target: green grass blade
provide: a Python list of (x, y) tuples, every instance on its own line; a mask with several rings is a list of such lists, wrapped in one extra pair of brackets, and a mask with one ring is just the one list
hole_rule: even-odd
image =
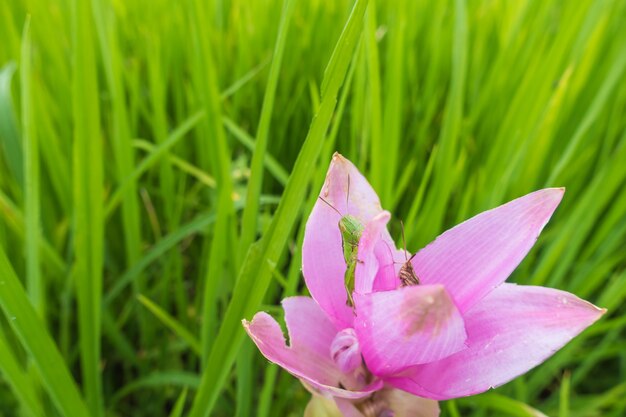
[(42, 318), (45, 318), (45, 289), (40, 270), (40, 250), (39, 246), (40, 220), (39, 149), (34, 113), (32, 81), (32, 51), (30, 27), (30, 16), (25, 23), (22, 41), (22, 58), (20, 68), (20, 73), (22, 116), (22, 136), (24, 151), (24, 173), (25, 229), (26, 279), (28, 292), (34, 306)]
[(182, 417), (187, 396), (188, 390), (186, 386), (181, 393), (174, 406), (172, 409), (171, 414), (170, 412), (169, 417)]
[[(14, 233), (25, 240), (26, 228), (24, 215), (14, 203), (0, 190), (0, 215)], [(66, 267), (64, 262), (51, 244), (40, 235), (39, 245), (41, 254), (46, 267), (51, 269), (48, 270), (50, 274), (55, 277), (59, 277), (66, 273)]]
[(451, 84), (448, 94), (444, 119), (439, 139), (439, 144), (435, 169), (439, 174), (433, 178), (432, 186), (425, 203), (425, 210), (429, 210), (429, 216), (425, 216), (419, 219), (415, 228), (420, 231), (419, 247), (437, 235), (443, 225), (445, 209), (453, 190), (455, 177), (446, 173), (454, 172), (454, 167), (457, 161), (459, 136), (463, 114), (463, 104), (465, 93), (465, 84), (468, 68), (468, 40), (467, 13), (465, 0), (455, 0), (454, 33), (452, 49), (452, 75)]
[(275, 98), (289, 26), (296, 0), (284, 0), (273, 57), (268, 80), (255, 141), (255, 149), (252, 157), (250, 179), (248, 183), (246, 202), (242, 217), (241, 235), (239, 245), (239, 253), (245, 253), (251, 243), (255, 240), (257, 233), (258, 210), (264, 171), (264, 163), (269, 136), (271, 119), (273, 114)]
[(72, 95), (74, 128), (73, 159), (73, 190), (75, 225), (74, 235), (75, 271), (77, 294), (81, 368), (85, 393), (91, 414), (96, 417), (102, 415), (104, 406), (102, 388), (100, 362), (101, 356), (101, 306), (104, 228), (103, 219), (103, 181), (102, 140), (100, 136), (100, 113), (98, 95), (98, 85), (95, 62), (95, 51), (92, 30), (91, 8), (87, 1), (75, 0), (73, 4), (73, 46), (74, 50)]
[(245, 417), (251, 415), (252, 403), (253, 395), (256, 390), (256, 385), (253, 370), (253, 360), (256, 348), (252, 341), (248, 340), (243, 342), (237, 357), (235, 366), (237, 378), (236, 409), (235, 417)]
[[(121, 193), (122, 205), (122, 222), (126, 265), (132, 265), (140, 258), (142, 250), (142, 237), (137, 186), (136, 180), (126, 180), (132, 176), (135, 160), (135, 154), (130, 132), (129, 115), (126, 103), (126, 91), (123, 84), (121, 60), (117, 37), (116, 23), (110, 16), (103, 2), (99, 0), (92, 0), (94, 21), (103, 61), (108, 89), (111, 95), (111, 109), (112, 119), (111, 124), (113, 152), (118, 182), (126, 185)], [(146, 331), (150, 328), (143, 323), (144, 315), (140, 313), (139, 316), (142, 341), (149, 344), (146, 340)], [(143, 291), (143, 281), (139, 278), (133, 281), (133, 290), (135, 294)]]
[(113, 194), (106, 205), (105, 212), (107, 219), (112, 214), (115, 209), (122, 200), (123, 195), (127, 192), (127, 188), (133, 184), (138, 178), (155, 164), (173, 146), (179, 141), (203, 119), (204, 115), (204, 111), (198, 111), (185, 120), (179, 127), (172, 132), (166, 140), (155, 147), (153, 152), (148, 156), (139, 164), (135, 168), (132, 173), (127, 176), (117, 190)]
[(213, 170), (217, 181), (216, 220), (211, 236), (207, 270), (203, 271), (202, 314), (201, 330), (202, 358), (203, 368), (206, 363), (211, 346), (214, 341), (218, 324), (217, 293), (225, 271), (231, 266), (238, 265), (239, 254), (235, 251), (237, 237), (235, 231), (233, 193), (233, 185), (231, 175), (231, 161), (229, 145), (223, 128), (221, 102), (218, 84), (218, 75), (215, 63), (215, 53), (208, 40), (201, 30), (211, 17), (206, 4), (199, 0), (192, 2), (193, 10), (190, 10), (192, 22), (192, 38), (196, 48), (196, 59), (194, 67), (194, 79), (200, 101), (205, 109), (207, 117), (201, 127), (201, 137), (209, 139), (203, 149), (207, 151), (207, 163)]
[(137, 296), (138, 301), (151, 312), (154, 316), (179, 337), (189, 344), (189, 345), (196, 354), (201, 355), (201, 347), (200, 343), (193, 334), (174, 318), (155, 303), (141, 294)]
[(194, 389), (198, 387), (199, 381), (197, 375), (186, 372), (155, 372), (132, 382), (123, 387), (112, 396), (111, 401), (113, 403), (117, 403), (121, 399), (135, 391), (150, 388), (158, 388), (172, 386), (190, 388)]
[(569, 402), (571, 386), (571, 373), (566, 371), (563, 376), (560, 389), (559, 396), (559, 417), (570, 417), (570, 407)]
[(575, 151), (584, 137), (588, 130), (601, 113), (601, 112), (618, 82), (623, 80), (623, 75), (626, 69), (626, 54), (620, 51), (617, 62), (612, 66), (610, 71), (597, 94), (594, 98), (586, 113), (584, 118), (580, 123), (575, 133), (551, 174), (546, 183), (546, 186), (553, 186), (561, 175), (566, 166), (570, 163)]
[[(225, 126), (231, 134), (249, 150), (253, 152), (255, 151), (255, 141), (246, 131), (241, 128), (232, 120), (225, 116), (223, 119)], [(266, 150), (264, 163), (266, 168), (282, 186), (286, 185), (289, 175), (283, 166), (270, 154)]]
[[(250, 178), (248, 182), (244, 209), (242, 217), (241, 233), (239, 243), (239, 253), (245, 253), (256, 238), (258, 226), (258, 213), (262, 188), (265, 162), (268, 158), (267, 151), (270, 129), (270, 123), (273, 115), (275, 98), (289, 26), (296, 0), (284, 0), (277, 36), (260, 118), (254, 145), (254, 151), (250, 168)], [(237, 402), (236, 417), (242, 417), (248, 416), (251, 408), (252, 390), (252, 343), (248, 342), (239, 352), (236, 366), (238, 379), (237, 388)]]
[(8, 259), (3, 249), (0, 247), (0, 305), (7, 319), (41, 376), (44, 386), (61, 414), (68, 417), (83, 417), (91, 415), (82, 399), (77, 387), (56, 346), (29, 300)]
[(11, 81), (16, 69), (16, 65), (13, 61), (3, 66), (0, 72), (0, 141), (6, 162), (10, 171), (12, 176), (21, 188), (23, 184), (23, 152), (14, 112), (11, 91)]
[[(353, 87), (352, 80), (359, 62), (359, 55), (363, 48), (356, 47), (340, 96), (332, 127), (323, 147), (320, 159), (322, 161), (330, 159), (335, 149), (338, 134), (344, 118), (347, 102)], [(279, 272), (274, 266), (270, 265), (272, 276), (278, 280), (283, 289), (282, 298), (296, 295), (301, 273), (302, 244), (305, 230), (305, 223), (301, 223), (298, 233), (296, 249), (292, 255), (292, 260), (286, 280), (281, 274), (279, 279)], [(278, 392), (276, 381), (280, 367), (271, 363), (266, 369), (264, 376), (263, 385), (258, 403), (257, 412), (258, 417), (266, 417), (270, 414), (270, 410), (274, 397), (273, 393)], [(326, 167), (323, 163), (318, 166), (317, 172), (312, 179), (312, 189), (317, 189), (322, 186), (326, 175)], [(311, 193), (304, 207), (304, 213), (310, 212), (317, 200), (317, 193)]]
[(225, 89), (220, 95), (220, 99), (224, 100), (233, 95), (244, 86), (259, 74), (271, 61), (271, 57), (269, 57), (264, 61), (262, 62), (239, 79), (230, 86)]
[[(177, 167), (182, 171), (198, 180), (210, 188), (216, 188), (216, 182), (214, 178), (196, 166), (188, 162), (183, 159), (173, 155), (167, 155), (167, 158), (172, 165)], [(134, 146), (150, 153), (158, 152), (158, 147), (153, 145), (147, 141), (138, 139), (132, 142)]]
[(215, 222), (216, 217), (215, 214), (205, 214), (197, 217), (185, 225), (165, 236), (156, 244), (151, 249), (145, 253), (143, 257), (128, 270), (117, 279), (115, 285), (107, 291), (103, 301), (103, 305), (109, 305), (123, 290), (127, 286), (146, 268), (153, 262), (157, 260), (165, 253), (181, 241), (189, 236), (204, 230), (210, 225)]
[(396, 175), (399, 169), (405, 170), (406, 161), (400, 159), (403, 155), (401, 143), (401, 132), (403, 120), (403, 113), (401, 108), (405, 88), (404, 83), (405, 53), (406, 49), (405, 40), (407, 33), (407, 27), (406, 5), (403, 1), (399, 1), (390, 21), (389, 40), (389, 46), (386, 59), (387, 69), (385, 76), (385, 92), (383, 126), (385, 149), (384, 181), (380, 190), (382, 194), (380, 196), (382, 204), (392, 203), (393, 192), (397, 182)]
[(375, 189), (381, 189), (384, 183), (384, 156), (382, 138), (382, 122), (381, 83), (379, 53), (376, 35), (378, 29), (377, 22), (377, 17), (376, 2), (372, 1), (368, 8), (366, 16), (366, 28), (364, 38), (366, 62), (368, 74), (367, 80), (369, 87), (369, 115), (371, 151), (370, 159), (371, 161), (371, 176), (370, 180)]
[(4, 378), (15, 394), (22, 408), (29, 414), (33, 416), (42, 417), (45, 415), (41, 402), (41, 398), (38, 394), (37, 389), (37, 385), (33, 384), (32, 379), (28, 374), (20, 365), (20, 361), (7, 342), (5, 336), (4, 332), (0, 330), (0, 370)]
[(504, 413), (509, 416), (518, 417), (547, 417), (545, 414), (524, 403), (512, 399), (496, 393), (485, 393), (487, 394), (479, 395), (467, 400), (469, 402), (475, 403), (487, 409), (493, 410), (499, 413)]
[(344, 80), (349, 64), (363, 27), (363, 18), (367, 2), (357, 0), (341, 35), (325, 72), (322, 91), (322, 98), (319, 110), (312, 122), (305, 142), (299, 154), (279, 206), (268, 232), (259, 244), (252, 245), (245, 260), (232, 297), (202, 376), (201, 384), (193, 402), (189, 417), (198, 417), (210, 415), (218, 395), (221, 390), (244, 336), (240, 320), (251, 315), (261, 302), (272, 275), (266, 262), (276, 262), (283, 251), (289, 235), (299, 214), (304, 199), (305, 187), (309, 182), (336, 104), (338, 91)]

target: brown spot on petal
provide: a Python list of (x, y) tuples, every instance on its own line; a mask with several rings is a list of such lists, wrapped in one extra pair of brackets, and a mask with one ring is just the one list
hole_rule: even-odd
[(446, 299), (440, 295), (445, 290), (441, 289), (435, 293), (426, 296), (418, 303), (411, 299), (405, 299), (403, 303), (402, 314), (401, 320), (406, 323), (405, 334), (409, 338), (418, 332), (425, 331), (429, 331), (435, 338), (439, 333), (443, 324), (449, 319), (453, 311), (450, 305), (446, 305)]

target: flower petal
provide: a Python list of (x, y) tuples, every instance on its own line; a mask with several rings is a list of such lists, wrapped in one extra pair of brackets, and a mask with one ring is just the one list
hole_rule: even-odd
[(357, 314), (355, 321), (355, 330), (359, 339), (361, 350), (368, 369), (375, 375), (392, 375), (408, 367), (441, 359), (459, 351), (465, 347), (466, 335), (462, 317), (444, 287), (440, 285), (420, 285), (400, 288), (398, 290), (365, 294), (355, 294), (355, 302)]
[(381, 238), (375, 246), (374, 253), (379, 265), (378, 271), (374, 279), (372, 291), (388, 291), (398, 288), (401, 284), (398, 273), (402, 265), (407, 259), (407, 254), (402, 250), (395, 249), (395, 244), (386, 228), (381, 234)]
[[(438, 417), (440, 413), (439, 405), (437, 401), (416, 396), (400, 390), (391, 388), (386, 388), (373, 394), (371, 398), (359, 401), (358, 406), (352, 401), (346, 399), (336, 398), (335, 401), (339, 410), (340, 410), (344, 417), (362, 417), (373, 415), (384, 417), (388, 416), (399, 417)], [(362, 413), (358, 408), (371, 410), (375, 413)]]
[(372, 188), (351, 162), (336, 153), (333, 157), (320, 195), (326, 202), (319, 200), (315, 204), (306, 226), (303, 247), (303, 274), (308, 288), (312, 296), (333, 320), (339, 329), (352, 326), (354, 316), (350, 307), (346, 305), (347, 295), (344, 285), (345, 261), (343, 257), (342, 240), (338, 225), (342, 215), (350, 214), (365, 224), (382, 211), (378, 197)]
[(374, 190), (366, 179), (350, 161), (338, 153), (334, 153), (327, 175), (325, 183), (320, 194), (325, 200), (334, 206), (337, 210), (343, 214), (351, 214), (365, 223), (382, 211), (382, 209), (379, 198)]
[(386, 226), (391, 217), (390, 212), (384, 211), (377, 215), (366, 224), (358, 247), (358, 261), (355, 272), (355, 291), (362, 294), (366, 294), (375, 290), (381, 291), (395, 289), (399, 284), (394, 265), (394, 261), (395, 245), (388, 233)]
[(464, 312), (505, 280), (517, 266), (528, 252), (561, 200), (564, 188), (552, 188), (534, 192), (491, 210), (482, 213), (443, 233), (433, 242), (418, 252), (411, 262), (422, 283), (431, 284), (438, 283), (443, 284), (452, 296), (460, 310)]
[(291, 297), (283, 300), (283, 307), (285, 311), (285, 318), (290, 338), (290, 346), (286, 346), (285, 340), (279, 324), (270, 316), (266, 313), (262, 312), (256, 314), (251, 322), (243, 321), (244, 328), (262, 353), (267, 359), (279, 365), (317, 390), (335, 396), (355, 399), (367, 396), (381, 387), (382, 383), (378, 381), (360, 390), (350, 391), (338, 387), (344, 376), (336, 367), (330, 356), (330, 345), (336, 333), (335, 327), (312, 298), (306, 297)]
[(476, 394), (501, 385), (541, 363), (599, 318), (605, 311), (567, 292), (549, 288), (503, 284), (488, 295), (464, 316), (468, 335), (468, 348), (440, 361), (416, 367), (406, 371), (403, 377), (385, 379), (392, 385), (415, 394), (441, 400)]
[(335, 398), (335, 404), (340, 413), (344, 417), (365, 417), (363, 413), (359, 410), (354, 402), (346, 399), (340, 398)]

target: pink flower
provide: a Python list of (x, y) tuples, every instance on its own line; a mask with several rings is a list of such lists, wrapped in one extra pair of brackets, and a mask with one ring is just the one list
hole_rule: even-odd
[[(278, 364), (297, 377), (314, 392), (332, 398), (345, 416), (437, 416), (439, 411), (436, 401), (476, 394), (501, 385), (541, 363), (600, 317), (605, 311), (567, 292), (548, 288), (503, 283), (525, 256), (561, 200), (564, 190), (557, 188), (540, 190), (478, 215), (447, 231), (413, 257), (410, 262), (421, 284), (404, 286), (397, 275), (406, 259), (404, 251), (396, 249), (386, 227), (391, 215), (382, 209), (376, 193), (353, 165), (339, 154), (334, 154), (321, 195), (335, 210), (319, 199), (308, 219), (303, 248), (303, 274), (312, 297), (292, 297), (282, 300), (290, 343), (286, 345), (282, 330), (276, 321), (264, 312), (257, 313), (251, 322), (244, 321), (245, 329), (266, 358)], [(343, 255), (338, 213), (355, 216), (365, 226), (359, 244), (355, 276), (354, 307), (348, 306), (344, 277), (346, 265)]]

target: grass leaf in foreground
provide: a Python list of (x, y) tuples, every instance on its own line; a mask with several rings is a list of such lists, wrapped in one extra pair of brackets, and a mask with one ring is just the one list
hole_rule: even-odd
[(203, 372), (201, 383), (193, 403), (190, 417), (205, 417), (210, 415), (232, 365), (244, 336), (244, 332), (240, 322), (245, 317), (249, 317), (260, 304), (271, 279), (271, 272), (266, 262), (276, 262), (285, 248), (287, 242), (303, 203), (306, 189), (314, 170), (337, 100), (337, 95), (345, 77), (349, 64), (363, 27), (363, 18), (367, 3), (365, 0), (357, 0), (335, 48), (325, 72), (320, 107), (311, 124), (309, 132), (299, 154), (279, 206), (266, 235), (257, 243), (252, 245), (244, 262), (225, 316)]
[(24, 410), (31, 415), (39, 417), (43, 417), (45, 414), (42, 407), (41, 398), (37, 390), (37, 385), (32, 383), (32, 380), (27, 372), (21, 366), (20, 362), (7, 342), (4, 334), (0, 329), (0, 370), (7, 382), (11, 387)]
[(73, 190), (75, 226), (74, 234), (75, 272), (77, 296), (81, 368), (86, 399), (92, 415), (101, 417), (103, 410), (102, 384), (100, 364), (101, 348), (101, 304), (104, 230), (103, 201), (103, 175), (102, 146), (97, 78), (90, 3), (82, 0), (75, 0), (73, 4), (74, 47), (72, 97), (74, 128), (73, 159)]
[(43, 319), (45, 315), (45, 289), (40, 268), (40, 251), (39, 246), (40, 218), (39, 148), (34, 115), (34, 108), (32, 83), (33, 79), (32, 70), (32, 50), (30, 28), (30, 17), (28, 17), (24, 29), (21, 54), (20, 73), (22, 105), (22, 135), (24, 155), (24, 172), (25, 232), (26, 276), (27, 290), (34, 306)]
[(11, 95), (11, 81), (16, 70), (16, 66), (15, 62), (10, 62), (0, 69), (0, 149), (4, 154), (9, 171), (17, 183), (21, 186), (23, 182), (23, 162), (22, 149), (14, 113)]
[(193, 334), (183, 327), (184, 326), (180, 323), (155, 303), (141, 294), (137, 294), (138, 301), (144, 305), (150, 312), (179, 337), (189, 344), (189, 345), (196, 354), (201, 355), (201, 350), (200, 343)]
[(6, 257), (4, 250), (0, 247), (0, 305), (8, 321), (22, 343), (40, 374), (45, 387), (50, 396), (62, 415), (69, 417), (85, 417), (91, 415), (82, 399), (77, 387), (56, 346), (30, 302), (20, 282)]

